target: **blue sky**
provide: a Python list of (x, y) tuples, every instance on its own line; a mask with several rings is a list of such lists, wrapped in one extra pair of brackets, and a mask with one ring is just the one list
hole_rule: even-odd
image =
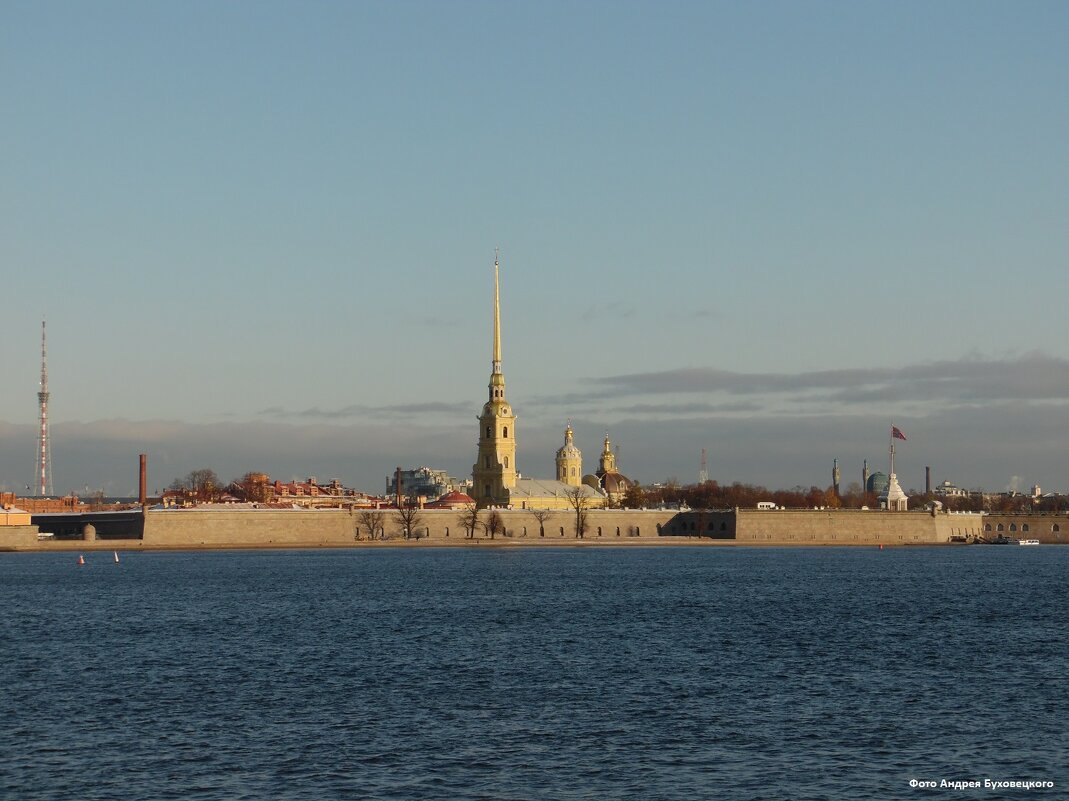
[(911, 436), (898, 461), (906, 486), (921, 486), (924, 466), (963, 485), (1000, 488), (1014, 479), (1069, 491), (1069, 468), (1051, 443), (1064, 427), (1069, 380), (1063, 301), (1069, 282), (1066, 8), (1065, 3), (35, 3), (0, 5), (0, 261), (3, 265), (3, 390), (0, 394), (0, 484), (16, 489), (32, 476), (40, 318), (49, 318), (55, 489), (135, 487), (136, 453), (147, 451), (155, 484), (207, 464), (227, 477), (260, 468), (284, 478), (313, 473), (377, 491), (396, 463), (469, 472), (489, 366), (490, 279), (494, 248), (501, 247), (505, 371), (520, 420), (520, 469), (545, 476), (569, 418), (591, 466), (606, 428), (621, 445), (621, 467), (644, 481), (696, 478), (699, 448), (709, 448), (711, 476), (785, 486), (827, 483), (832, 457), (851, 475), (864, 458), (882, 466), (891, 417)]

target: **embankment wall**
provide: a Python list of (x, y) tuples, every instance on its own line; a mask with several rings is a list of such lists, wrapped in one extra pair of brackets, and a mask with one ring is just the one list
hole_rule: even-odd
[(774, 510), (760, 511), (740, 510), (737, 517), (735, 540), (740, 543), (767, 544), (822, 544), (839, 545), (862, 544), (933, 544), (950, 542), (953, 537), (968, 538), (978, 536), (982, 529), (982, 519), (980, 514), (933, 514), (926, 512), (892, 512), (872, 510)]

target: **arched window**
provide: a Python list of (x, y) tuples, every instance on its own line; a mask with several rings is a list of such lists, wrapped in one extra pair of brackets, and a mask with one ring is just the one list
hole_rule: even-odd
[(487, 426), (486, 431), (486, 438), (488, 439), (492, 437), (492, 430), (490, 426)]
[(1054, 533), (1060, 532), (1060, 525), (1056, 523), (1052, 525), (1052, 532), (1056, 532)]
[(1026, 524), (1022, 524), (1021, 529), (1024, 533), (1029, 531), (1029, 524), (1025, 523)]
[(1016, 523), (1011, 523), (1010, 525), (1010, 529), (1008, 529), (1012, 532), (1016, 532), (1017, 531), (1017, 527)]
[(640, 527), (636, 526), (635, 529), (635, 536), (640, 536)]
[(599, 526), (597, 528), (597, 536), (600, 537), (602, 536), (602, 528), (603, 527)]
[(450, 533), (448, 525), (444, 530), (444, 535), (445, 537), (449, 537)]
[(575, 477), (576, 473), (576, 470), (574, 466), (571, 469), (571, 476), (574, 477)]
[(525, 526), (523, 526), (522, 531), (522, 536), (526, 537), (527, 535), (527, 527)]
[(563, 526), (559, 528), (560, 534), (560, 536), (564, 536), (564, 530)]
[(990, 522), (984, 525), (984, 530), (990, 532), (992, 529)]
[(508, 456), (504, 456), (504, 467), (508, 469), (509, 464), (509, 460)]
[(508, 438), (508, 428), (506, 425), (503, 429), (503, 438)]
[(996, 529), (999, 533), (1000, 532), (1004, 531), (1004, 526), (1002, 523), (998, 523)]
[(618, 536), (619, 537), (621, 533), (620, 526), (616, 527), (616, 536)]

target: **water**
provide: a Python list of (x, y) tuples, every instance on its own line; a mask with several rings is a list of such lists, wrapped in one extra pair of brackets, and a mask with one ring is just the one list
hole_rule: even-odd
[[(1069, 548), (785, 549), (703, 548), (377, 550), (126, 554), (119, 566), (99, 552), (78, 568), (73, 554), (0, 554), (0, 797), (24, 799), (666, 799), (830, 799), (1064, 797), (1069, 793), (1069, 640), (1063, 620)], [(1053, 780), (1053, 791), (911, 790), (909, 780), (980, 780)]]

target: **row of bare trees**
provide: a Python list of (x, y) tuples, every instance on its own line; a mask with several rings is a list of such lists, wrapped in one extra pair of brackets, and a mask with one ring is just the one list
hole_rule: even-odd
[[(389, 509), (367, 509), (358, 511), (355, 538), (362, 539), (365, 531), (369, 540), (386, 539), (386, 526), (391, 521), (397, 525), (404, 539), (419, 539), (423, 534), (424, 519), (419, 508), (413, 504), (405, 504), (399, 508)], [(498, 535), (507, 535), (504, 519), (497, 509), (483, 510), (472, 504), (459, 511), (458, 522), (467, 539), (474, 539), (479, 529), (492, 540)], [(574, 530), (576, 538), (583, 538), (588, 528), (588, 514), (590, 507), (590, 497), (580, 488), (575, 488), (567, 493), (567, 500), (574, 514)], [(545, 509), (534, 509), (529, 512), (539, 525), (539, 536), (545, 536), (545, 522), (553, 512)]]

